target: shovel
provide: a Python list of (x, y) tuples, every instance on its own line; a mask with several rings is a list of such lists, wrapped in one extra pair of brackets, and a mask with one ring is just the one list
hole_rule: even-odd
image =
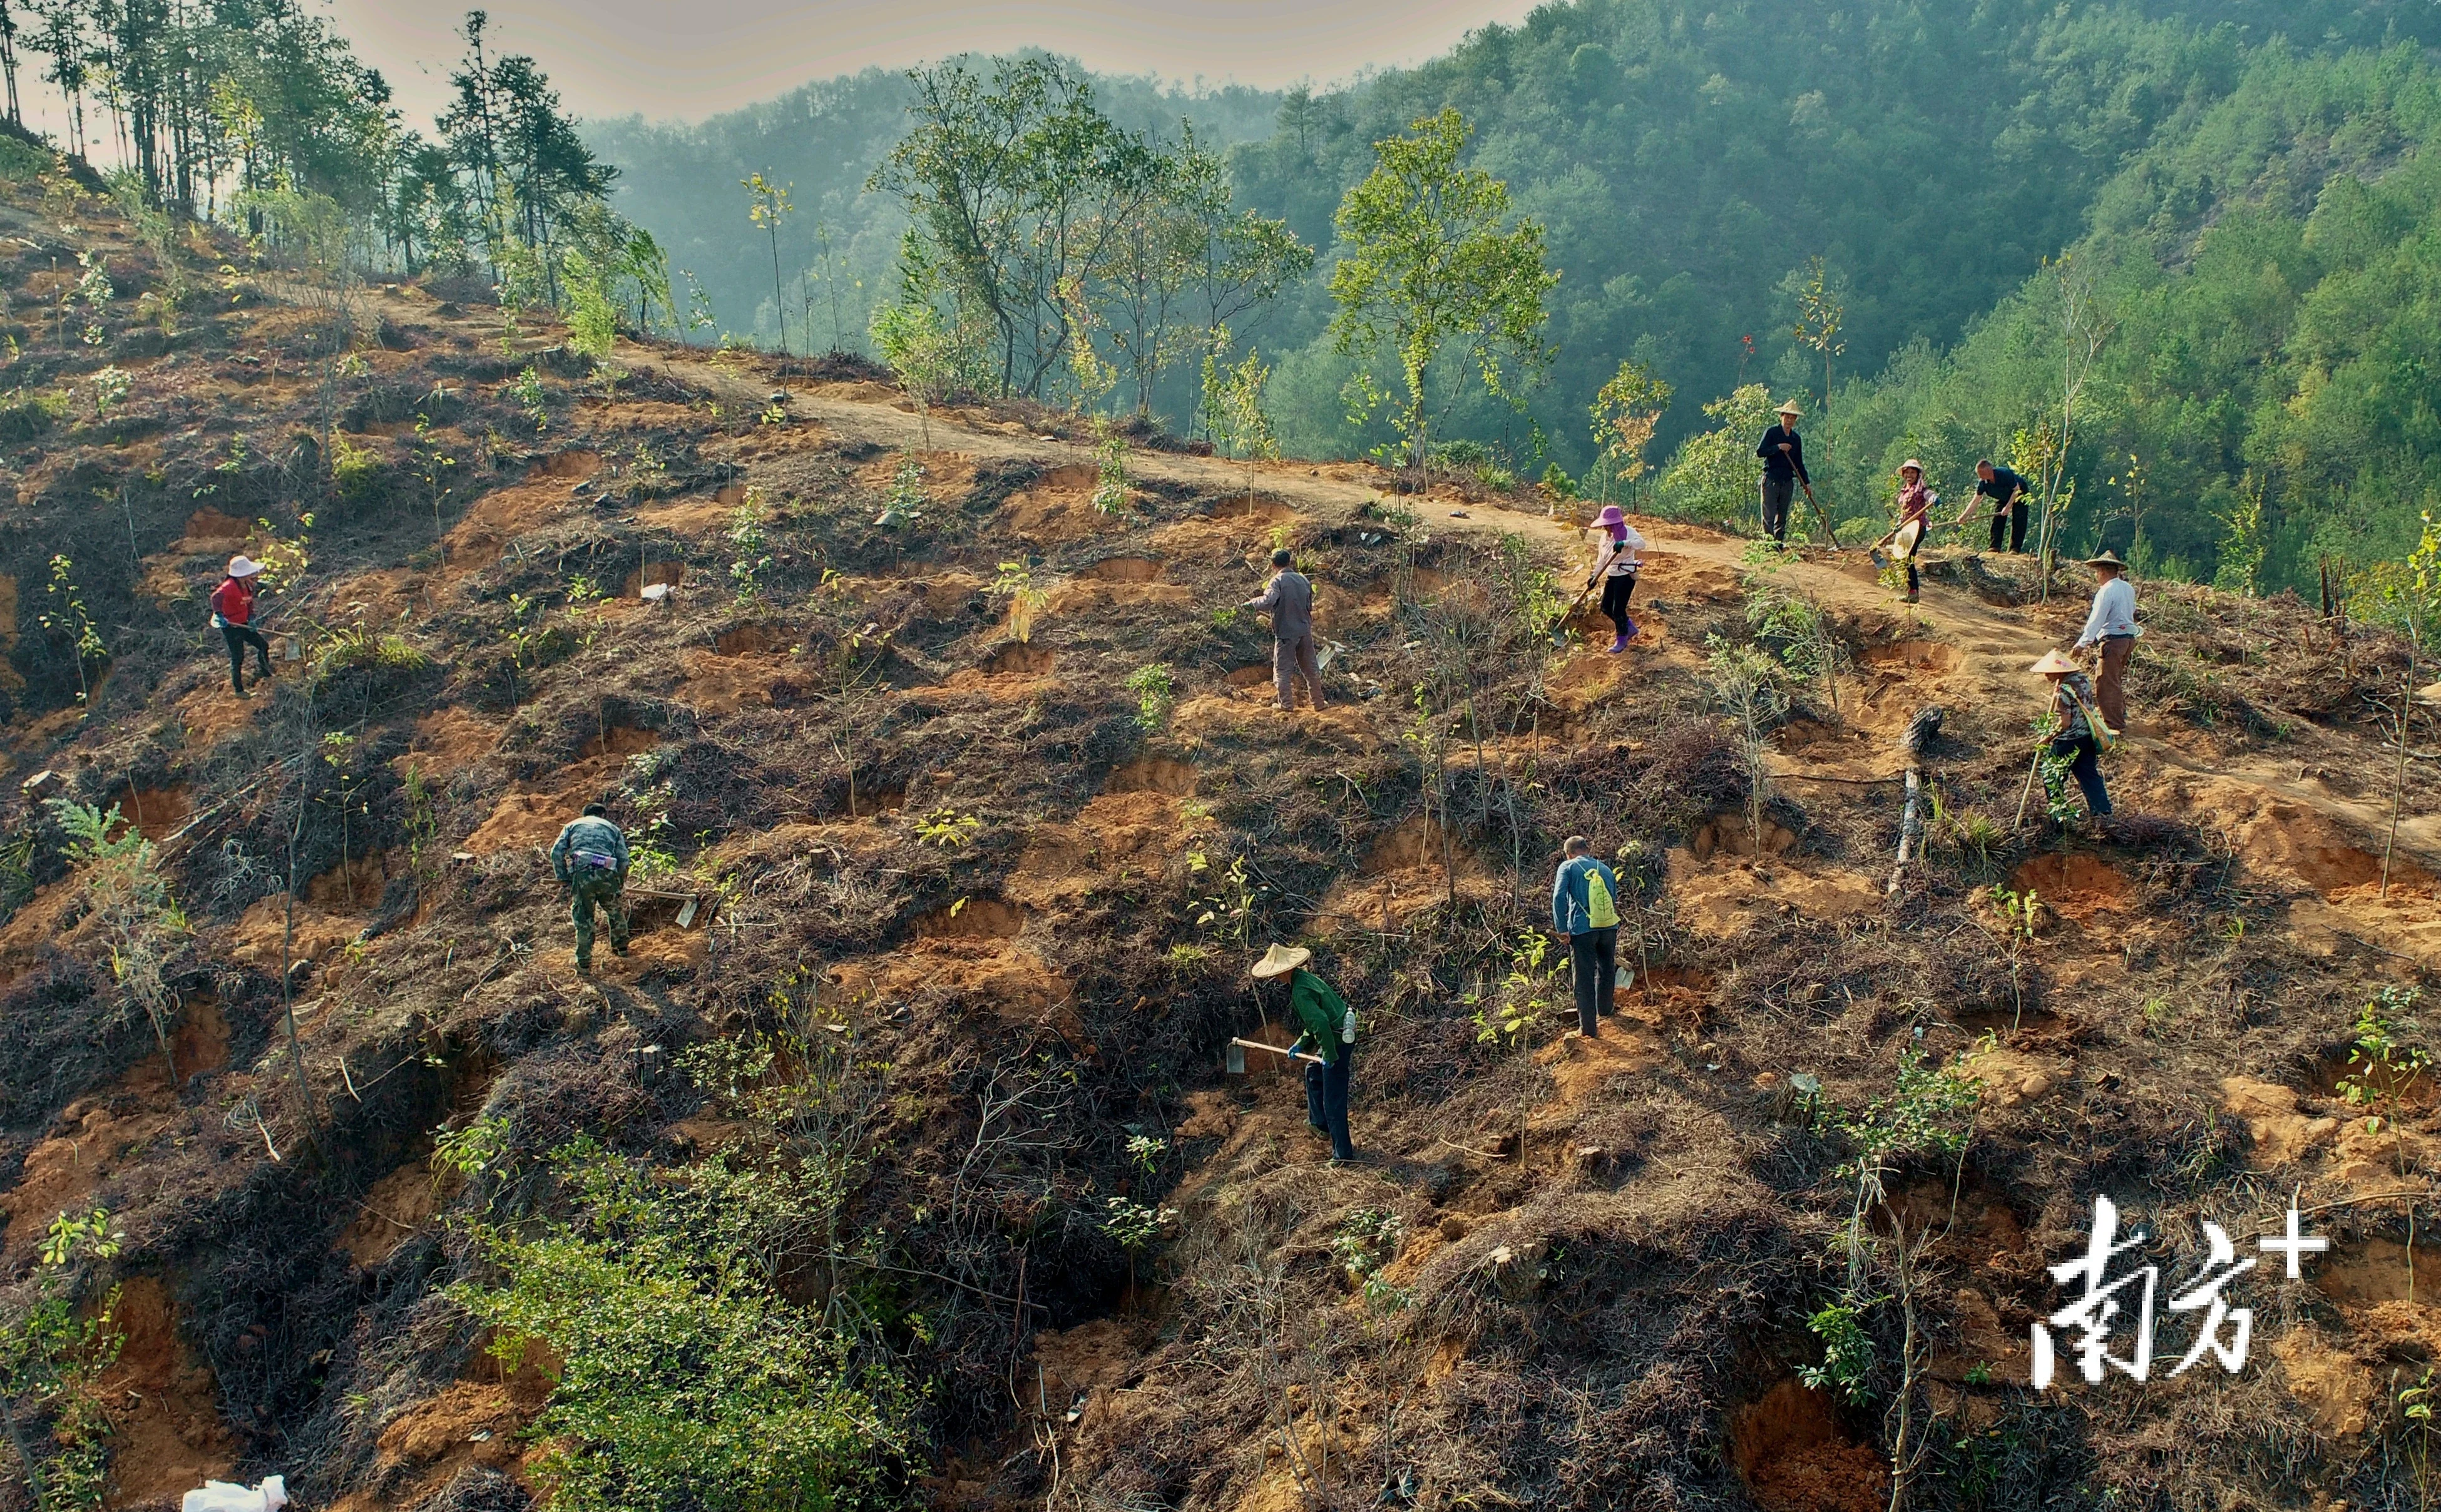
[(1569, 642), (1568, 624), (1589, 596), (1600, 576), (1589, 580), (1566, 610), (1555, 622), (1551, 635), (1552, 642), (1555, 647), (1564, 648)]
[(1837, 554), (1841, 549), (1835, 533), (1835, 529), (1815, 494), (1810, 488), (1804, 492), (1808, 501), (1824, 531), (1834, 554)]
[(1228, 1046), (1239, 1052), (1239, 1061), (1242, 1067), (1242, 1051), (1247, 1050), (1257, 1050), (1295, 1061), (1301, 1061), (1315, 1065), (1327, 1064), (1321, 1057), (1257, 1041), (1233, 1036)]

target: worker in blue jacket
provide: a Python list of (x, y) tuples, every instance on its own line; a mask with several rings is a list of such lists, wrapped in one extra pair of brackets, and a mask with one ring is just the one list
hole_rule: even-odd
[(1554, 931), (1567, 939), (1581, 1034), (1590, 1038), (1599, 1036), (1598, 1015), (1611, 1008), (1617, 975), (1618, 884), (1613, 869), (1591, 854), (1591, 842), (1583, 836), (1573, 836), (1564, 840), (1564, 859), (1555, 875), (1551, 899)]

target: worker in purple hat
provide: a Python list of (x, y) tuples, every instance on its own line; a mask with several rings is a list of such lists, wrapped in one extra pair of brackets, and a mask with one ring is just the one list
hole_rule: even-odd
[(1605, 507), (1596, 523), (1604, 532), (1600, 552), (1593, 571), (1602, 583), (1600, 611), (1614, 622), (1617, 633), (1609, 653), (1615, 656), (1624, 651), (1639, 631), (1628, 609), (1641, 566), (1641, 553), (1647, 542), (1626, 520), (1622, 511), (1615, 505)]

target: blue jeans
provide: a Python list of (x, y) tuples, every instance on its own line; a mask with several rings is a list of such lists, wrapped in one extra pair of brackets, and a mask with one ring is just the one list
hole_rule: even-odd
[(1590, 929), (1569, 937), (1572, 982), (1581, 1033), (1588, 1037), (1599, 1035), (1599, 1015), (1612, 1011), (1617, 974), (1617, 926)]
[(1348, 1126), (1348, 1114), (1353, 1046), (1342, 1042), (1336, 1061), (1329, 1065), (1306, 1064), (1305, 1071), (1309, 1121), (1312, 1127), (1329, 1134), (1335, 1158), (1352, 1160), (1354, 1153)]
[(2072, 758), (2069, 769), (2082, 792), (2090, 815), (2096, 819), (2111, 815), (2112, 807), (2098, 765), (2098, 744), (2090, 735), (2074, 739), (2054, 739), (2050, 747), (2052, 759)]

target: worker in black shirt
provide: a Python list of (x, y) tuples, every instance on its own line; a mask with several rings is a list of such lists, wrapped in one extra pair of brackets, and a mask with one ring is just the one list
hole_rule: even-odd
[(1779, 423), (1766, 431), (1755, 453), (1764, 462), (1761, 485), (1762, 529), (1776, 542), (1784, 544), (1790, 505), (1795, 489), (1801, 485), (1810, 502), (1814, 498), (1802, 454), (1802, 443), (1795, 426), (1799, 411), (1794, 401), (1779, 406)]
[(2024, 477), (2006, 467), (1997, 466), (1988, 459), (1976, 463), (1977, 483), (1968, 503), (1953, 525), (1962, 525), (1975, 509), (1977, 498), (1991, 499), (1990, 550), (1999, 552), (2005, 531), (2011, 552), (2022, 553), (2029, 520), (2031, 485)]

